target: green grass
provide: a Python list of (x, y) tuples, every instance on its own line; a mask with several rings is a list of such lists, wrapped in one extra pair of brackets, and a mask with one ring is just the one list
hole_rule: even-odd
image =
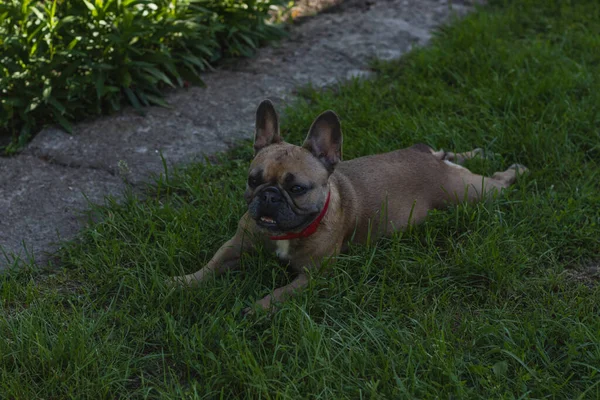
[(396, 63), (376, 63), (379, 78), (366, 82), (354, 82), (324, 91), (304, 90), (305, 100), (287, 108), (283, 122), (285, 137), (298, 143), (316, 114), (328, 107), (337, 111), (343, 120), (346, 159), (423, 142), (446, 149), (467, 150), (480, 145), (496, 155), (488, 160), (469, 163), (474, 172), (489, 174), (518, 161), (532, 170), (503, 196), (490, 204), (457, 207), (433, 213), (423, 225), (367, 246), (356, 246), (333, 267), (329, 275), (317, 276), (303, 294), (286, 303), (275, 316), (239, 317), (242, 309), (289, 279), (284, 268), (265, 252), (243, 258), (243, 269), (210, 281), (197, 290), (170, 291), (162, 285), (165, 276), (198, 269), (233, 232), (243, 209), (242, 190), (252, 146), (246, 144), (211, 165), (194, 165), (159, 178), (144, 202), (131, 195), (123, 204), (110, 203), (92, 210), (103, 217), (62, 253), (61, 268), (50, 271), (20, 270), (1, 277), (0, 357), (0, 398), (112, 398), (116, 397), (265, 398), (600, 398), (600, 287), (593, 280), (582, 283), (571, 278), (576, 270), (598, 264), (600, 251), (600, 9), (595, 1), (528, 0), (494, 4), (443, 30), (428, 48), (413, 52)]

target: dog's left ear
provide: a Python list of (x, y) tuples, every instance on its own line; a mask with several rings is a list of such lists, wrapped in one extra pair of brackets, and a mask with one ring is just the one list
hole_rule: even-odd
[(255, 138), (254, 145), (255, 155), (263, 148), (274, 143), (278, 143), (282, 141), (279, 130), (278, 116), (271, 101), (265, 98), (260, 104), (256, 112)]
[(342, 158), (342, 138), (341, 125), (338, 116), (332, 111), (325, 111), (315, 119), (305, 140), (303, 146), (322, 162), (329, 171), (332, 172), (335, 166)]

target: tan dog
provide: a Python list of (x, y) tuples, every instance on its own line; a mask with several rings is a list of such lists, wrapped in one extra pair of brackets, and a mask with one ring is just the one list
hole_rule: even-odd
[(220, 274), (238, 264), (242, 252), (250, 251), (257, 242), (274, 251), (281, 260), (287, 263), (297, 275), (291, 283), (275, 290), (256, 304), (268, 310), (275, 301), (280, 301), (308, 284), (308, 271), (316, 267), (324, 260), (343, 252), (349, 242), (364, 243), (368, 237), (381, 236), (423, 221), (429, 210), (444, 207), (451, 203), (480, 200), (491, 193), (508, 187), (525, 168), (515, 164), (505, 171), (496, 173), (490, 178), (474, 174), (453, 162), (461, 163), (481, 153), (480, 149), (460, 154), (441, 151), (436, 152), (421, 143), (406, 149), (341, 162), (342, 134), (339, 119), (333, 111), (325, 111), (315, 120), (302, 147), (286, 143), (280, 137), (278, 117), (271, 101), (265, 100), (259, 105), (256, 116), (255, 156), (250, 165), (245, 195), (249, 209), (240, 220), (236, 234), (220, 248), (206, 266), (193, 274), (174, 278), (178, 284), (196, 284), (212, 274)]

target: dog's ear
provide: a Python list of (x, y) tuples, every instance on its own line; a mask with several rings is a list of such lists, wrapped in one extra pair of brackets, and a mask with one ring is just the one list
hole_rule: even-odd
[(302, 146), (307, 149), (324, 164), (327, 169), (332, 172), (335, 166), (342, 158), (342, 135), (340, 122), (338, 116), (332, 111), (325, 111), (315, 119)]
[(255, 154), (259, 152), (261, 149), (274, 143), (278, 143), (282, 141), (279, 130), (278, 116), (272, 103), (270, 100), (266, 99), (261, 102), (256, 112), (256, 122), (254, 146)]

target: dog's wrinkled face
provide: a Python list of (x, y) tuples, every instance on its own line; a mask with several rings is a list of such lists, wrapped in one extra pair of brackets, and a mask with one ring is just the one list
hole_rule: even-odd
[(327, 197), (329, 172), (309, 151), (301, 147), (285, 143), (279, 143), (268, 147), (259, 152), (250, 165), (245, 196), (250, 216), (255, 219), (258, 225), (273, 233), (297, 231), (301, 230), (311, 223), (321, 211)]
[(257, 111), (255, 144), (255, 156), (250, 166), (245, 194), (249, 214), (256, 222), (259, 227), (272, 234), (300, 231), (310, 224), (320, 213), (325, 203), (329, 189), (328, 181), (336, 163), (341, 159), (341, 131), (337, 117), (332, 111), (324, 113), (316, 119), (302, 147), (283, 142), (279, 133), (278, 117), (270, 101), (266, 100), (261, 103)]

